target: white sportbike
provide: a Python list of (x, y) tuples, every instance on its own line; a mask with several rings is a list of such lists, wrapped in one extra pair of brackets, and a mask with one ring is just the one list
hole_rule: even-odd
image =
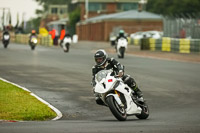
[(70, 37), (66, 36), (68, 37), (64, 37), (63, 42), (61, 44), (62, 49), (63, 47), (64, 52), (69, 52), (69, 48), (71, 43), (72, 43), (72, 41), (71, 37)]
[(137, 96), (133, 93), (131, 88), (122, 81), (122, 79), (116, 76), (114, 76), (112, 70), (103, 70), (99, 72), (98, 72), (95, 77), (96, 84), (94, 90), (95, 94), (97, 94), (104, 104), (110, 108), (110, 110), (115, 117), (120, 121), (125, 121), (127, 118), (127, 116), (134, 115), (138, 118), (141, 119), (147, 119), (149, 115), (149, 110), (147, 104), (143, 101), (142, 103), (137, 101)]
[(125, 38), (122, 37), (118, 39), (120, 40), (117, 41), (117, 46), (116, 49), (117, 47), (116, 51), (117, 49), (118, 58), (124, 58), (124, 55), (127, 48), (128, 42)]

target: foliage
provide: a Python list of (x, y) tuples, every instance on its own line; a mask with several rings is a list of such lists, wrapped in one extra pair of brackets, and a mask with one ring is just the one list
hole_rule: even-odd
[(146, 7), (147, 11), (148, 11), (164, 15), (175, 16), (183, 16), (181, 15), (187, 16), (189, 14), (191, 15), (200, 13), (200, 1), (198, 0), (148, 0), (147, 6)]
[(41, 18), (42, 17), (36, 17), (38, 18), (34, 18), (30, 20), (27, 22), (27, 26), (24, 32), (25, 33), (31, 33), (31, 30), (34, 30), (32, 29), (36, 30), (37, 33), (39, 33), (39, 29)]
[(25, 91), (15, 86), (8, 83), (4, 82), (0, 80), (0, 119), (7, 120), (44, 120), (51, 119), (55, 117), (56, 117), (56, 113), (51, 110), (48, 106), (42, 103), (37, 99), (29, 94), (31, 93), (26, 91)]
[(48, 5), (55, 4), (68, 4), (72, 1), (70, 0), (34, 0), (37, 2), (42, 5), (43, 5), (45, 11), (49, 10), (48, 9)]
[(80, 8), (77, 8), (69, 14), (70, 25), (71, 29), (71, 33), (74, 34), (75, 32), (76, 23), (80, 21)]
[(43, 5), (44, 9), (43, 11), (39, 10), (36, 11), (36, 12), (38, 15), (43, 13), (47, 11), (48, 10), (48, 6), (52, 4), (67, 4), (68, 6), (69, 18), (69, 22), (70, 24), (68, 28), (69, 28), (69, 32), (72, 34), (76, 33), (75, 32), (75, 28), (76, 24), (80, 19), (80, 10), (77, 6), (76, 4), (71, 4), (71, 0), (35, 0), (37, 3), (38, 1), (38, 3)]

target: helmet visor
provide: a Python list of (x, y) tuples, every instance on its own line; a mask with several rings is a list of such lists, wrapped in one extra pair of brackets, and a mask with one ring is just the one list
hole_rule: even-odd
[(95, 58), (96, 63), (99, 65), (102, 63), (103, 63), (104, 59), (103, 57), (97, 57), (99, 58)]

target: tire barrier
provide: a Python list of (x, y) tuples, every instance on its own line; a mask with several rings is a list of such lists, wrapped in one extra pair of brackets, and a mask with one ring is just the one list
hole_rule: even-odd
[[(38, 44), (45, 46), (52, 46), (53, 45), (53, 41), (50, 35), (43, 37), (45, 36), (38, 35)], [(16, 34), (15, 37), (14, 42), (24, 44), (28, 44), (29, 42), (29, 35), (27, 34)]]
[(171, 50), (171, 39), (169, 38), (163, 38), (162, 41), (162, 51), (165, 51), (170, 52)]
[[(147, 41), (149, 46), (149, 50), (153, 51), (157, 51), (174, 52), (183, 53), (200, 52), (200, 39), (182, 39), (170, 38), (164, 37), (161, 39), (157, 39), (149, 38), (149, 41)], [(145, 44), (141, 43), (141, 48), (147, 45), (145, 42)], [(147, 46), (146, 48), (148, 48)]]
[(130, 37), (128, 37), (128, 44), (133, 45), (140, 45), (141, 44), (141, 40), (139, 39), (134, 39)]

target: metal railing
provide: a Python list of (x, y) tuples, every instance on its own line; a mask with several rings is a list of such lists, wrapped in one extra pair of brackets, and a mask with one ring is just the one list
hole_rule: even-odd
[(196, 39), (200, 39), (200, 17), (193, 18), (188, 15), (188, 17), (164, 17), (164, 21), (163, 19), (164, 24), (164, 28), (163, 33), (164, 31), (164, 37), (179, 38), (183, 38)]

